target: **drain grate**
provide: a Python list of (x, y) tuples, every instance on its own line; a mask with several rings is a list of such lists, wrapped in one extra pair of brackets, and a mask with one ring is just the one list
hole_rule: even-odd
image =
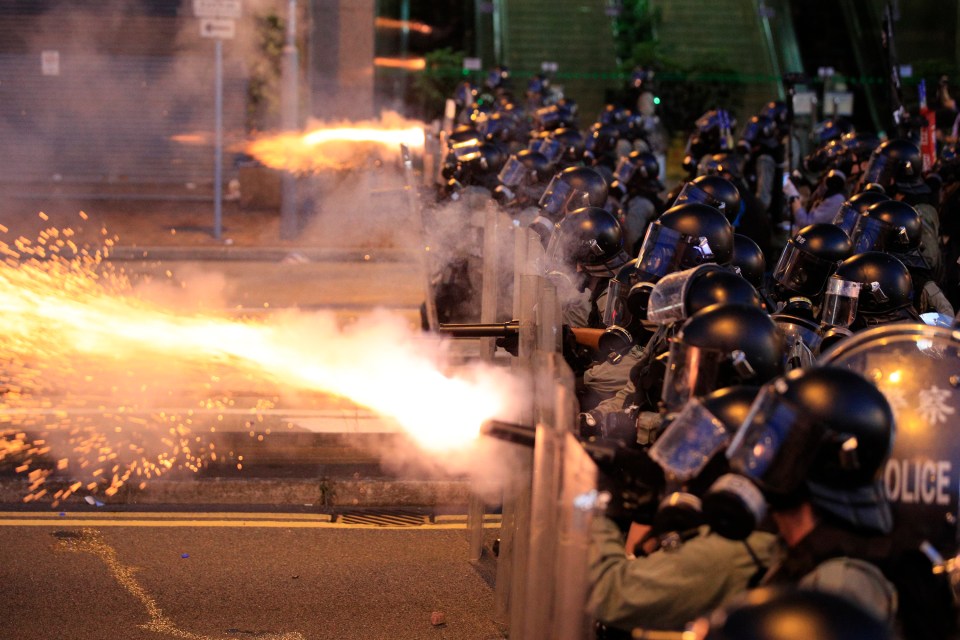
[(428, 523), (428, 517), (423, 515), (391, 511), (367, 511), (359, 513), (348, 513), (340, 515), (340, 521), (345, 524), (350, 524), (372, 526), (419, 526)]

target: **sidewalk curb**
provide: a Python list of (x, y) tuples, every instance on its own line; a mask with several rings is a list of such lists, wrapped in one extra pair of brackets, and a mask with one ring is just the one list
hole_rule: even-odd
[(354, 248), (346, 249), (293, 246), (289, 247), (275, 246), (254, 247), (236, 246), (116, 246), (111, 248), (106, 259), (114, 261), (135, 261), (150, 260), (243, 261), (285, 262), (291, 264), (318, 262), (366, 262), (389, 263), (411, 263), (416, 261), (416, 255), (407, 249), (364, 249)]
[[(188, 480), (153, 480), (142, 490), (121, 491), (114, 497), (96, 496), (107, 507), (114, 505), (156, 505), (167, 504), (200, 505), (222, 504), (227, 505), (276, 505), (330, 507), (421, 507), (467, 505), (470, 496), (469, 483), (463, 480), (329, 479), (284, 479), (264, 478), (248, 479), (208, 478)], [(0, 503), (11, 504), (20, 503), (29, 492), (27, 480), (3, 479), (0, 483)], [(70, 500), (83, 500), (79, 496)]]

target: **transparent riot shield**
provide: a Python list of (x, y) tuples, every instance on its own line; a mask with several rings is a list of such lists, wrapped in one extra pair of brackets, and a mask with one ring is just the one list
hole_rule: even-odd
[(865, 331), (846, 339), (821, 355), (819, 363), (844, 367), (862, 374), (879, 388), (891, 405), (896, 421), (896, 432), (892, 455), (883, 472), (884, 488), (893, 508), (897, 531), (929, 542), (945, 557), (955, 556), (958, 548), (958, 493), (960, 484), (960, 333), (944, 327), (915, 324), (894, 324)]
[[(531, 455), (518, 455), (509, 478), (505, 478), (499, 550), (494, 597), (495, 601), (494, 619), (504, 627), (510, 629), (511, 637), (520, 632), (516, 630), (521, 626), (522, 604), (527, 583), (525, 573), (529, 543), (529, 535), (533, 460)], [(532, 380), (535, 373), (541, 379), (534, 385), (542, 388), (546, 381), (552, 380), (551, 372), (537, 372), (538, 327), (544, 314), (555, 318), (559, 311), (547, 311), (546, 307), (555, 305), (555, 294), (551, 296), (543, 275), (543, 248), (538, 236), (528, 229), (522, 229), (517, 235), (515, 249), (515, 309), (519, 324), (519, 357), (514, 360), (514, 374), (524, 379)], [(539, 396), (535, 393), (526, 412), (517, 417), (522, 424), (534, 425), (539, 411), (536, 407)]]
[(547, 638), (558, 640), (577, 640), (589, 638), (592, 621), (586, 611), (589, 526), (598, 500), (596, 465), (573, 435), (576, 413), (576, 404), (573, 375), (560, 353), (541, 353), (535, 361), (538, 379), (537, 398), (537, 422), (533, 463), (528, 542), (525, 546), (525, 570), (515, 578), (515, 605), (512, 610), (510, 636), (524, 640)]

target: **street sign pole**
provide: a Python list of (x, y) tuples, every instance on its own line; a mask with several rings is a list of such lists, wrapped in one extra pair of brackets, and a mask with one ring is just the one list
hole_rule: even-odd
[(215, 42), (215, 164), (214, 187), (214, 238), (220, 241), (222, 234), (222, 186), (223, 142), (223, 39), (217, 38)]
[(213, 193), (214, 207), (213, 237), (219, 241), (222, 236), (223, 148), (223, 40), (235, 38), (235, 20), (241, 16), (241, 0), (193, 0), (194, 15), (200, 19), (200, 30), (201, 36), (215, 39), (215, 112), (214, 134), (215, 136)]
[[(289, 133), (298, 129), (298, 69), (299, 63), (296, 45), (296, 20), (297, 0), (288, 0), (286, 39), (283, 50), (281, 88), (281, 104), (282, 128)], [(299, 216), (297, 208), (297, 183), (295, 175), (289, 170), (282, 172), (281, 186), (280, 237), (285, 240), (295, 239), (299, 232)]]

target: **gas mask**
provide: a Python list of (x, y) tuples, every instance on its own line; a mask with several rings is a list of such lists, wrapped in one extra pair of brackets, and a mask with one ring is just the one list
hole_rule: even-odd
[[(731, 442), (726, 453), (732, 473), (720, 477), (703, 497), (703, 508), (711, 528), (720, 535), (734, 540), (746, 538), (765, 517), (767, 505), (786, 507), (796, 504), (803, 490), (808, 470), (818, 451), (826, 431), (824, 427), (809, 417), (808, 413), (785, 398), (786, 381), (779, 379), (762, 388), (741, 427)], [(851, 456), (856, 455), (854, 438)]]

